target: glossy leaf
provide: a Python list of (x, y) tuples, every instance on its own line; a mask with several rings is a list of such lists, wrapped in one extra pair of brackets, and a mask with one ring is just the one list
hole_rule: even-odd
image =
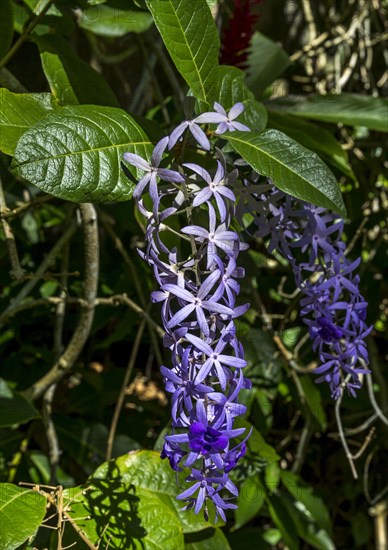
[(313, 417), (322, 430), (326, 430), (327, 420), (326, 413), (322, 404), (322, 400), (321, 393), (312, 379), (310, 375), (300, 376), (299, 379), (305, 396), (306, 402)]
[(245, 132), (232, 132), (225, 135), (234, 150), (238, 153), (260, 174), (270, 177), (277, 187), (293, 196), (340, 213), (342, 216), (346, 216), (346, 211), (338, 184), (333, 174), (318, 156), (281, 132), (276, 130), (267, 130), (261, 134)]
[(12, 4), (11, 0), (2, 0), (1, 4), (0, 13), (0, 59), (6, 54), (12, 42), (13, 32), (13, 19)]
[(36, 94), (15, 94), (4, 88), (0, 88), (0, 98), (1, 102), (0, 119), (0, 151), (9, 155), (13, 155), (18, 141), (23, 134), (51, 110), (53, 109), (51, 94), (46, 93)]
[(134, 152), (144, 157), (148, 157), (152, 148), (147, 136), (128, 114), (123, 110), (107, 107), (88, 106), (65, 107), (48, 115), (22, 136), (15, 153), (14, 166), (16, 173), (32, 183), (45, 192), (64, 199), (80, 202), (103, 202), (127, 200), (131, 197), (133, 186), (124, 174), (120, 165), (123, 153), (127, 151)]
[[(72, 524), (76, 526), (76, 531), (70, 533), (74, 543), (82, 542), (77, 532), (81, 531), (83, 539), (88, 541), (88, 546), (94, 548), (127, 549), (146, 550), (184, 550), (184, 542), (182, 529), (179, 519), (175, 513), (159, 494), (132, 483), (114, 480), (110, 476), (106, 479), (95, 479), (83, 486), (64, 490), (64, 504), (67, 509), (66, 514), (72, 519)], [(110, 462), (109, 473), (114, 475), (116, 468), (115, 462)], [(69, 533), (65, 543), (70, 544)], [(72, 530), (72, 526), (68, 525), (65, 529)]]
[(116, 38), (121, 37), (131, 32), (141, 33), (149, 29), (152, 24), (153, 20), (149, 13), (136, 9), (128, 9), (128, 0), (123, 0), (110, 5), (95, 5), (83, 10), (78, 22), (80, 27), (97, 35)]
[(270, 515), (275, 524), (280, 530), (282, 534), (282, 540), (287, 545), (290, 550), (299, 550), (299, 539), (296, 525), (293, 517), (289, 513), (288, 509), (281, 497), (273, 494), (271, 497), (267, 499), (267, 503)]
[(147, 5), (153, 16), (156, 25), (176, 67), (188, 84), (196, 98), (208, 104), (212, 104), (216, 94), (218, 75), (218, 63), (219, 41), (217, 30), (206, 0), (193, 0), (189, 2), (182, 0), (147, 0)]
[(235, 422), (234, 427), (239, 428), (244, 427), (246, 430), (244, 434), (239, 437), (244, 438), (252, 429), (251, 435), (247, 442), (247, 446), (250, 452), (254, 455), (260, 457), (268, 463), (275, 462), (281, 458), (277, 454), (272, 446), (267, 443), (256, 428), (251, 425), (248, 421), (241, 418), (236, 418)]
[(235, 523), (233, 530), (239, 529), (255, 517), (260, 510), (265, 500), (266, 491), (259, 478), (256, 474), (256, 476), (245, 479), (241, 485), (240, 488), (239, 496), (236, 503), (238, 507), (235, 511)]
[(185, 484), (184, 479), (188, 473), (180, 473), (178, 486), (175, 472), (171, 469), (167, 460), (162, 460), (158, 452), (152, 451), (135, 451), (122, 456), (113, 461), (102, 464), (93, 475), (93, 480), (98, 479), (112, 480), (134, 485), (135, 487), (140, 488), (146, 493), (157, 494), (162, 501), (169, 506), (179, 519), (185, 533), (189, 533), (203, 529), (209, 526), (201, 514), (195, 515), (193, 511), (182, 511), (182, 502), (177, 500), (176, 497), (182, 491)]
[(116, 107), (118, 106), (117, 98), (104, 78), (88, 64), (81, 60), (71, 48), (68, 42), (59, 36), (50, 34), (35, 38), (40, 51), (42, 67), (49, 84), (52, 93), (60, 105), (83, 104), (87, 104), (104, 105)]
[(268, 109), (284, 113), (285, 112), (299, 117), (335, 123), (340, 123), (351, 126), (364, 126), (370, 129), (384, 132), (388, 132), (388, 100), (384, 98), (377, 98), (369, 96), (356, 94), (343, 93), (338, 95), (311, 96), (304, 99), (290, 97), (275, 100), (267, 104)]
[(297, 141), (302, 145), (315, 152), (326, 162), (329, 163), (350, 178), (355, 179), (354, 174), (348, 160), (347, 152), (342, 148), (340, 143), (336, 139), (328, 130), (306, 120), (293, 116), (270, 111), (269, 115), (270, 127), (281, 131)]
[(0, 548), (4, 550), (13, 550), (17, 548), (33, 535), (40, 525), (44, 518), (46, 511), (46, 498), (38, 492), (19, 487), (9, 483), (0, 483)]
[(22, 424), (40, 416), (40, 414), (33, 404), (19, 394), (15, 392), (7, 385), (6, 381), (0, 378), (0, 428), (2, 428)]
[(251, 44), (247, 62), (248, 68), (247, 84), (256, 97), (260, 97), (264, 91), (290, 64), (289, 58), (285, 50), (278, 44), (260, 32), (256, 31), (251, 38)]
[(209, 529), (202, 530), (198, 532), (185, 535), (185, 550), (231, 550), (230, 546), (227, 539), (223, 533), (219, 528), (207, 528)]
[(318, 526), (330, 533), (331, 531), (331, 524), (328, 510), (322, 499), (318, 495), (314, 493), (313, 488), (308, 485), (297, 475), (289, 471), (283, 470), (282, 469), (281, 474), (282, 483), (290, 494), (294, 497), (297, 502), (301, 502), (305, 507), (314, 519)]

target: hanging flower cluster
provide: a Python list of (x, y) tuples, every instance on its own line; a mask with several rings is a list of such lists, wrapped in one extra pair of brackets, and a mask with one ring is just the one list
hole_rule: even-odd
[[(166, 332), (164, 343), (171, 351), (173, 368), (161, 367), (167, 389), (172, 395), (172, 422), (173, 434), (166, 436), (162, 456), (168, 458), (173, 469), (180, 470), (182, 466), (191, 468), (191, 474), (185, 479), (191, 485), (177, 497), (197, 513), (210, 501), (214, 503), (217, 517), (225, 518), (224, 510), (237, 507), (228, 501), (238, 495), (237, 489), (228, 475), (246, 451), (245, 440), (233, 445), (232, 439), (242, 435), (245, 429), (233, 427), (235, 418), (244, 414), (247, 408), (238, 402), (240, 389), (250, 387), (250, 382), (242, 375), (245, 364), (243, 348), (236, 335), (234, 319), (247, 311), (249, 305), (235, 306), (240, 287), (238, 280), (244, 276), (244, 270), (236, 264), (240, 250), (244, 248), (237, 233), (230, 228), (236, 198), (230, 187), (237, 177), (237, 169), (228, 173), (223, 154), (218, 150), (206, 159), (214, 166), (208, 170), (195, 163), (184, 163), (177, 166), (171, 165), (171, 155), (163, 160), (163, 155), (173, 148), (184, 134), (180, 152), (189, 136), (188, 129), (195, 141), (197, 154), (201, 152), (200, 160), (205, 160), (204, 151), (210, 151), (211, 144), (200, 124), (217, 124), (214, 135), (220, 135), (227, 131), (250, 129), (235, 120), (245, 107), (240, 103), (234, 105), (228, 113), (216, 102), (214, 112), (205, 113), (181, 124), (167, 137), (163, 138), (155, 147), (150, 162), (133, 153), (124, 153), (124, 159), (145, 173), (137, 184), (133, 195), (139, 209), (147, 220), (146, 235), (147, 248), (140, 255), (152, 266), (159, 289), (152, 293), (152, 301), (161, 303), (163, 325)], [(167, 162), (170, 168), (161, 167)]]
[[(176, 471), (188, 466), (192, 472), (185, 480), (191, 485), (176, 498), (185, 501), (185, 509), (193, 508), (196, 514), (203, 508), (207, 517), (207, 502), (212, 501), (218, 514), (225, 520), (225, 510), (237, 507), (229, 501), (239, 493), (228, 475), (246, 451), (244, 429), (234, 427), (234, 419), (246, 413), (246, 407), (239, 402), (239, 392), (252, 386), (242, 373), (246, 365), (243, 348), (236, 335), (234, 319), (247, 311), (250, 305), (236, 306), (244, 270), (238, 266), (239, 252), (247, 247), (231, 227), (231, 219), (238, 219), (244, 228), (247, 213), (255, 236), (269, 239), (269, 250), (282, 254), (290, 263), (294, 272), (296, 283), (302, 294), (301, 315), (308, 328), (314, 350), (318, 351), (321, 363), (315, 372), (321, 375), (316, 382), (327, 381), (335, 398), (340, 395), (344, 381), (352, 395), (361, 386), (360, 375), (367, 372), (368, 356), (364, 341), (370, 330), (365, 323), (366, 303), (358, 290), (359, 278), (355, 273), (360, 261), (349, 262), (342, 239), (343, 221), (335, 214), (292, 197), (276, 188), (270, 179), (263, 181), (242, 159), (228, 158), (209, 141), (209, 134), (216, 138), (227, 132), (251, 130), (237, 119), (245, 107), (238, 102), (228, 112), (216, 102), (213, 110), (181, 123), (155, 146), (149, 162), (136, 154), (124, 153), (124, 160), (144, 172), (133, 193), (139, 211), (146, 219), (146, 248), (139, 253), (153, 269), (158, 288), (152, 295), (152, 301), (160, 304), (165, 335), (164, 344), (171, 352), (171, 368), (161, 366), (167, 392), (172, 394), (172, 434), (166, 436), (162, 454)], [(187, 153), (200, 163), (180, 161)], [(217, 125), (206, 134), (202, 125)]]
[(289, 261), (293, 269), (296, 283), (302, 294), (300, 314), (308, 327), (314, 350), (318, 351), (321, 363), (314, 373), (321, 375), (316, 382), (328, 382), (334, 399), (339, 397), (345, 377), (349, 376), (346, 386), (349, 392), (355, 397), (355, 390), (361, 387), (360, 375), (370, 372), (365, 368), (368, 362), (368, 355), (364, 339), (370, 332), (372, 328), (365, 323), (367, 303), (359, 292), (359, 277), (355, 272), (360, 263), (360, 258), (354, 261), (349, 260), (345, 253), (345, 243), (341, 240), (344, 222), (338, 215), (295, 198), (277, 189), (269, 179), (267, 184), (257, 185), (257, 175), (254, 175), (254, 181), (246, 181), (241, 194), (240, 215), (247, 211), (252, 215), (256, 235), (265, 238), (270, 237), (269, 251), (276, 250)]

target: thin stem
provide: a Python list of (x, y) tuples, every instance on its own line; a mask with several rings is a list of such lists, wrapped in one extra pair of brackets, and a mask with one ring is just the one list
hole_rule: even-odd
[(116, 434), (117, 426), (121, 411), (124, 402), (126, 389), (128, 385), (136, 360), (146, 322), (144, 318), (143, 318), (138, 329), (132, 349), (130, 357), (124, 378), (115, 409), (111, 424), (107, 443), (106, 460), (110, 460), (112, 456), (112, 452), (115, 434)]
[(0, 61), (0, 69), (6, 65), (12, 58), (16, 54), (19, 49), (30, 36), (30, 35), (34, 29), (44, 17), (51, 6), (54, 2), (54, 0), (48, 0), (47, 3), (42, 10), (36, 17), (36, 18), (29, 22), (18, 39), (10, 49)]
[(84, 259), (85, 265), (84, 288), (84, 294), (85, 306), (82, 308), (79, 320), (72, 337), (66, 349), (51, 369), (50, 371), (23, 393), (29, 398), (33, 400), (38, 398), (43, 395), (50, 386), (60, 381), (71, 368), (81, 352), (89, 336), (94, 316), (96, 294), (97, 292), (99, 264), (99, 245), (97, 219), (94, 207), (88, 203), (79, 205), (83, 227), (84, 239)]
[(1, 224), (4, 232), (5, 238), (5, 242), (11, 266), (10, 274), (12, 278), (19, 281), (23, 279), (24, 271), (21, 267), (20, 263), (14, 235), (11, 227), (9, 223), (5, 218), (5, 214), (8, 210), (6, 205), (1, 176), (0, 177), (0, 212)]
[[(375, 411), (376, 414), (385, 425), (388, 426), (388, 418), (386, 417), (376, 401), (373, 388), (373, 383), (372, 379), (371, 374), (367, 374), (366, 377), (368, 392), (371, 403), (372, 406)], [(360, 361), (362, 361), (361, 358)]]
[(335, 413), (340, 439), (350, 466), (354, 479), (358, 479), (358, 475), (353, 461), (353, 457), (350, 451), (345, 437), (340, 413), (340, 409), (342, 401), (344, 390), (349, 379), (351, 378), (349, 374), (345, 379), (343, 383), (341, 388), (341, 392), (336, 402), (335, 407)]

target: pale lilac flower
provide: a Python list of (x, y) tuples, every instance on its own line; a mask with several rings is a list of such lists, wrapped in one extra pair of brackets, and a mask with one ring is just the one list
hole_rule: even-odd
[(234, 120), (244, 111), (244, 107), (243, 103), (239, 102), (232, 106), (228, 114), (226, 111), (219, 103), (215, 102), (214, 107), (215, 112), (207, 112), (200, 115), (194, 119), (195, 122), (200, 123), (218, 123), (215, 133), (220, 135), (228, 131), (250, 131), (250, 128), (243, 124)]

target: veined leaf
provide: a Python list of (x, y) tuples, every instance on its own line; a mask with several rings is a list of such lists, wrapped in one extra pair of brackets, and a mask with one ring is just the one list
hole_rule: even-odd
[(17, 548), (33, 535), (43, 521), (46, 510), (46, 500), (44, 496), (35, 491), (19, 487), (9, 483), (0, 483), (0, 548), (4, 550), (13, 550)]
[(15, 154), (13, 166), (15, 172), (44, 191), (55, 196), (76, 202), (103, 202), (127, 200), (131, 197), (133, 185), (124, 174), (120, 165), (123, 153), (127, 151), (134, 152), (143, 157), (149, 157), (152, 149), (151, 143), (143, 131), (125, 111), (116, 108), (87, 105), (80, 105), (63, 108), (49, 114), (23, 135), (18, 144)]
[(271, 178), (276, 186), (287, 193), (298, 198), (335, 211), (346, 217), (346, 212), (341, 193), (334, 175), (318, 156), (281, 132), (276, 130), (267, 130), (260, 134), (252, 132), (231, 132), (224, 136), (230, 143), (234, 150), (238, 153), (259, 173)]
[(196, 98), (210, 105), (216, 96), (219, 43), (218, 33), (208, 5), (206, 0), (193, 0), (189, 2), (185, 0), (147, 0), (146, 3), (152, 14), (156, 25), (176, 67), (188, 84)]
[(337, 95), (329, 95), (308, 97), (302, 100), (290, 97), (275, 100), (268, 103), (267, 106), (269, 110), (281, 112), (286, 112), (295, 116), (336, 123), (340, 123), (352, 126), (364, 126), (370, 129), (384, 132), (388, 132), (388, 100), (383, 98), (377, 98), (365, 95), (344, 93)]
[(82, 104), (86, 104), (105, 105), (114, 107), (118, 107), (118, 102), (114, 93), (104, 78), (88, 64), (81, 60), (71, 48), (68, 42), (59, 36), (48, 34), (35, 39), (40, 51), (42, 67), (51, 89), (53, 95), (61, 105)]
[(0, 97), (2, 107), (0, 111), (0, 150), (6, 154), (13, 155), (18, 141), (23, 133), (25, 132), (35, 124), (53, 108), (52, 102), (53, 96), (47, 93), (33, 94), (15, 94), (4, 88), (0, 88)]

